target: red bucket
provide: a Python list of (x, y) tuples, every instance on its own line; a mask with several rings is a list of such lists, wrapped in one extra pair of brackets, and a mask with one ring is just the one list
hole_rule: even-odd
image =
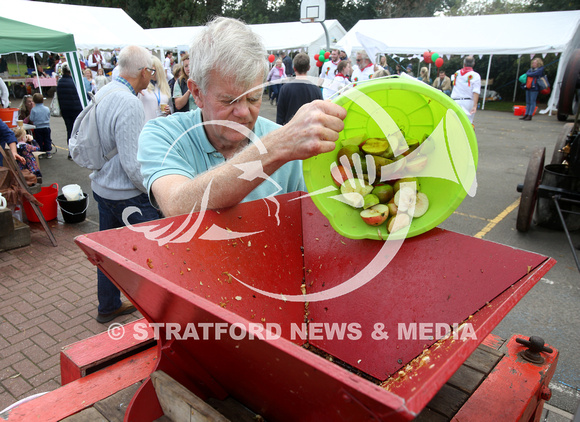
[[(57, 218), (57, 207), (58, 185), (57, 183), (53, 183), (50, 187), (42, 187), (40, 192), (33, 195), (37, 200), (44, 205), (39, 208), (46, 221), (50, 221)], [(28, 201), (24, 200), (23, 203), (25, 213), (29, 222), (41, 222)]]
[[(521, 116), (525, 114), (526, 106), (524, 105), (514, 105), (513, 110), (514, 108), (514, 115), (517, 116)], [(538, 109), (538, 107), (535, 107), (533, 114), (534, 115), (535, 115)]]
[(7, 125), (9, 127), (16, 127), (17, 125), (18, 115), (19, 109), (15, 108), (0, 108), (0, 120), (4, 121)]

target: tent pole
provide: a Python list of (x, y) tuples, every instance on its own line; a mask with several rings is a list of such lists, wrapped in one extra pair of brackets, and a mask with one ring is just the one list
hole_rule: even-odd
[(320, 22), (324, 30), (326, 39), (326, 50), (329, 51), (330, 51), (330, 40), (328, 31), (324, 22)]
[(516, 80), (514, 88), (513, 98), (512, 102), (516, 103), (515, 102), (517, 89), (517, 87), (519, 80), (519, 74), (520, 68), (521, 56), (518, 56), (518, 61), (516, 73)]
[(486, 84), (484, 89), (484, 93), (482, 105), (482, 110), (486, 109), (485, 108), (485, 103), (487, 95), (487, 88), (489, 83), (489, 79), (491, 64), (493, 55), (490, 55), (487, 72), (486, 80)]
[(17, 53), (13, 53), (15, 54), (15, 59), (17, 67), (17, 72), (20, 77), (20, 75), (19, 65)]
[(35, 58), (35, 54), (33, 52), (33, 59), (35, 70), (37, 80), (38, 84), (38, 86), (40, 94), (42, 94), (42, 88), (40, 82), (40, 78), (39, 78), (37, 66)]

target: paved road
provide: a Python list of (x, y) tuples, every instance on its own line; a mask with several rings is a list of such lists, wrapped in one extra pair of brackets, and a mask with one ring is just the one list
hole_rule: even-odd
[[(447, 229), (474, 236), (496, 219), (497, 223), (482, 237), (488, 240), (553, 257), (558, 261), (556, 265), (508, 315), (493, 332), (507, 339), (515, 333), (540, 336), (548, 343), (559, 349), (561, 354), (552, 386), (554, 394), (551, 404), (573, 413), (578, 407), (580, 383), (580, 314), (578, 310), (580, 302), (580, 276), (563, 232), (533, 226), (528, 233), (523, 234), (516, 231), (515, 226), (517, 207), (507, 212), (520, 196), (516, 189), (517, 184), (523, 182), (529, 160), (533, 150), (538, 147), (546, 147), (547, 157), (551, 156), (557, 138), (563, 125), (555, 116), (541, 115), (535, 116), (532, 121), (522, 121), (507, 112), (479, 111), (475, 118), (476, 132), (479, 146), (478, 187), (477, 195), (473, 198), (466, 198), (457, 211), (440, 226)], [(72, 183), (79, 183), (85, 192), (90, 192), (89, 171), (78, 167), (75, 163), (67, 160), (64, 124), (61, 118), (52, 118), (53, 139), (59, 150), (52, 160), (41, 160), (41, 167), (46, 185), (55, 182), (62, 186)], [(85, 225), (95, 225), (99, 221), (96, 206), (91, 200)], [(275, 109), (264, 100), (261, 115), (275, 120)]]

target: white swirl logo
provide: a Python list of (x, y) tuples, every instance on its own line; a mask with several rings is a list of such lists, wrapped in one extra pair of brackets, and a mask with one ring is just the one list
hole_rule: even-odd
[[(458, 185), (470, 196), (474, 196), (477, 188), (476, 165), (467, 135), (458, 115), (449, 107), (421, 146), (400, 161), (395, 161), (388, 165), (378, 166), (367, 157), (368, 176), (371, 183), (376, 180), (383, 182), (412, 176), (417, 177), (446, 179)], [(362, 287), (380, 273), (391, 261), (399, 250), (410, 228), (408, 224), (394, 236), (387, 236), (382, 248), (364, 269), (341, 284), (321, 292), (295, 295), (283, 295), (259, 289), (230, 274), (233, 279), (255, 292), (274, 299), (295, 302), (316, 302), (340, 297)], [(122, 220), (130, 230), (142, 233), (146, 239), (157, 242), (160, 247), (169, 243), (188, 243), (194, 239), (206, 212), (212, 185), (210, 180), (201, 199), (200, 210), (194, 219), (195, 204), (185, 220), (177, 230), (170, 231), (173, 224), (156, 223), (148, 225), (132, 226), (129, 221), (131, 214), (141, 212), (137, 207), (128, 207), (123, 211)], [(359, 89), (365, 84), (360, 82), (356, 88), (345, 87), (337, 93), (351, 100), (385, 136), (392, 148), (394, 155), (402, 155), (408, 148), (405, 137), (394, 118), (377, 102)], [(275, 197), (283, 188), (262, 169), (262, 162), (258, 160), (235, 166), (242, 172), (237, 178), (250, 181), (258, 178), (272, 185), (272, 193), (263, 199), (271, 202), (276, 207), (273, 215), (280, 226), (280, 205)], [(187, 134), (199, 126), (212, 125), (224, 126), (237, 131), (250, 140), (258, 149), (261, 155), (269, 152), (258, 136), (246, 127), (230, 121), (215, 120), (198, 124), (185, 131), (174, 141), (164, 157), (163, 162), (179, 141), (191, 141)], [(196, 237), (201, 240), (220, 241), (252, 236), (262, 232), (237, 232), (214, 224)], [(333, 185), (318, 187), (297, 200), (337, 191), (330, 199), (348, 203), (337, 187)], [(363, 181), (362, 162), (355, 160), (354, 168), (346, 163), (343, 156), (341, 163), (347, 171)], [(113, 339), (120, 339), (124, 333), (123, 326), (112, 324), (109, 328), (109, 336)], [(412, 220), (415, 210), (415, 199), (413, 195), (406, 213)], [(267, 83), (243, 93), (240, 97), (267, 86), (273, 83)], [(327, 172), (332, 173), (337, 164), (333, 162)], [(416, 191), (415, 181), (409, 190)]]
[(123, 325), (119, 323), (112, 323), (108, 328), (108, 333), (109, 337), (113, 340), (119, 340), (123, 338), (125, 333), (125, 329)]

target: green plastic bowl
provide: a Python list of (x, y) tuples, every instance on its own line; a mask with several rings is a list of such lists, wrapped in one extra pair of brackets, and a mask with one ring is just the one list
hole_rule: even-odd
[[(347, 110), (344, 130), (340, 133), (335, 150), (304, 160), (303, 170), (306, 186), (310, 194), (322, 190), (327, 191), (311, 195), (315, 204), (337, 232), (348, 238), (384, 240), (389, 236), (385, 224), (378, 227), (367, 225), (360, 217), (360, 211), (330, 197), (340, 194), (340, 190), (333, 181), (330, 170), (344, 141), (358, 138), (362, 141), (373, 137), (389, 139), (382, 129), (385, 120), (381, 115), (383, 109), (405, 133), (405, 138), (421, 140), (425, 134), (430, 135), (437, 127), (444, 136), (439, 136), (440, 142), (428, 146), (437, 148), (438, 156), (452, 163), (442, 166), (452, 169), (441, 172), (446, 176), (420, 177), (421, 191), (428, 196), (430, 204), (427, 213), (420, 217), (413, 219), (406, 237), (414, 237), (432, 229), (449, 217), (465, 197), (472, 181), (465, 181), (465, 171), (460, 168), (471, 160), (459, 159), (453, 161), (452, 157), (460, 157), (453, 152), (463, 148), (463, 157), (472, 158), (471, 171), (474, 179), (478, 160), (477, 142), (473, 128), (466, 114), (450, 97), (419, 81), (398, 77), (388, 77), (361, 83), (336, 98), (334, 102)], [(453, 111), (458, 118), (449, 119), (449, 110)], [(397, 238), (396, 231), (390, 238)], [(453, 130), (449, 129), (454, 121)]]

